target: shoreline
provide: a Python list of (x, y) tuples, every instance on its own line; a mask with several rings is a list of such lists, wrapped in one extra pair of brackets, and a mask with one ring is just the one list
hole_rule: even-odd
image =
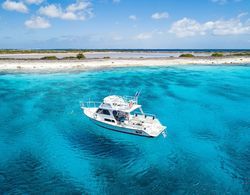
[(250, 56), (234, 57), (200, 57), (184, 58), (176, 57), (154, 58), (121, 58), (99, 59), (67, 60), (48, 60), (26, 59), (0, 59), (0, 72), (19, 73), (25, 73), (40, 72), (47, 73), (45, 72), (53, 73), (58, 72), (81, 71), (86, 71), (90, 70), (111, 68), (126, 67), (144, 67), (165, 66), (188, 65), (239, 65), (250, 64)]

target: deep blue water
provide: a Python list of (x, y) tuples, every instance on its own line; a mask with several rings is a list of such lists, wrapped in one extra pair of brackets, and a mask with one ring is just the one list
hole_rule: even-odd
[[(185, 193), (190, 194), (250, 194), (250, 66), (177, 66), (161, 68), (131, 68), (111, 69), (103, 71), (76, 73), (44, 74), (0, 74), (0, 194), (5, 193), (19, 194), (28, 193), (74, 193), (107, 194), (159, 194), (168, 193), (181, 194)], [(165, 139), (161, 136), (155, 139), (145, 138), (109, 131), (96, 126), (83, 116), (78, 102), (90, 98), (100, 100), (111, 92), (121, 95), (133, 95), (138, 88), (142, 91), (139, 101), (144, 107), (144, 111), (156, 114), (164, 125), (168, 125), (168, 135)]]

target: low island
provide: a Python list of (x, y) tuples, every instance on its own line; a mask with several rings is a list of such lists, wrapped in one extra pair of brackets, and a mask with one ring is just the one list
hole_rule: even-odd
[(118, 67), (147, 66), (161, 66), (184, 65), (228, 65), (232, 64), (237, 65), (250, 64), (250, 53), (248, 50), (232, 51), (179, 51), (170, 50), (172, 51), (160, 50), (0, 50), (0, 72), (52, 72), (75, 71), (82, 71), (86, 70)]

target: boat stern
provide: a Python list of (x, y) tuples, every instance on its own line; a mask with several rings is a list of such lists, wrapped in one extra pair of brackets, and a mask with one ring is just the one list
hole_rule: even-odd
[(163, 125), (159, 126), (153, 130), (149, 132), (148, 132), (150, 136), (154, 137), (158, 137), (161, 133), (165, 132), (165, 131), (167, 127), (165, 126), (161, 126)]

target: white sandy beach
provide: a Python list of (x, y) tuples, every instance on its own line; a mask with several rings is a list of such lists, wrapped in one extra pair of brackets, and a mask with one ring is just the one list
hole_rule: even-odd
[(223, 65), (228, 64), (228, 65), (233, 64), (239, 64), (237, 65), (246, 64), (250, 64), (250, 57), (219, 57), (215, 58), (209, 57), (182, 58), (181, 58), (168, 57), (170, 58), (146, 58), (140, 59), (136, 58), (124, 59), (95, 59), (73, 60), (16, 60), (12, 59), (4, 60), (0, 60), (0, 71), (3, 72), (54, 72), (83, 70), (98, 69), (117, 67), (122, 67), (145, 66), (161, 66), (184, 65), (204, 65), (219, 64)]

